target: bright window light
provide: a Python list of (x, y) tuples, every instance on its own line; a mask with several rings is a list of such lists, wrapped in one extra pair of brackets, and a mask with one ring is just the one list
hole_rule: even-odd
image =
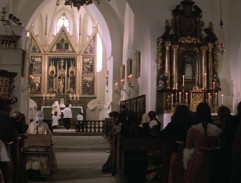
[(101, 39), (98, 33), (97, 35), (97, 72), (100, 72), (102, 69), (102, 65), (103, 51), (103, 47)]
[(63, 14), (61, 18), (58, 20), (57, 25), (57, 32), (59, 32), (60, 28), (63, 26), (65, 26), (66, 29), (69, 33), (69, 22), (65, 15)]

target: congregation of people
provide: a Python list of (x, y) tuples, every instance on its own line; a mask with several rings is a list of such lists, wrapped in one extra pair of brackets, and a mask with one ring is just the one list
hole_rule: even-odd
[[(210, 109), (208, 103), (201, 103), (198, 105), (195, 113), (191, 112), (187, 106), (183, 105), (177, 106), (171, 120), (163, 130), (162, 125), (154, 111), (150, 111), (142, 116), (142, 121), (139, 122), (134, 112), (126, 110), (124, 105), (119, 112), (114, 111), (109, 113), (109, 117), (114, 125), (110, 134), (110, 154), (107, 160), (102, 167), (102, 173), (112, 173), (113, 176), (117, 174), (118, 167), (115, 160), (121, 157), (116, 157), (116, 148), (124, 148), (124, 145), (116, 147), (118, 143), (115, 137), (117, 135), (122, 139), (132, 139), (136, 142), (134, 139), (142, 139), (142, 142), (149, 139), (160, 139), (164, 145), (160, 152), (153, 151), (141, 152), (126, 152), (127, 159), (119, 161), (126, 161), (125, 165), (128, 170), (125, 169), (124, 176), (124, 182), (142, 182), (156, 180), (163, 182), (174, 183), (189, 183), (204, 182), (200, 176), (200, 169), (205, 165), (206, 152), (214, 154), (208, 165), (209, 167), (213, 161), (211, 174), (208, 174), (209, 170), (204, 170), (207, 174), (210, 183), (241, 183), (241, 144), (240, 146), (241, 131), (240, 119), (241, 113), (241, 101), (237, 108), (238, 112), (236, 116), (231, 115), (230, 108), (221, 105), (218, 109), (218, 119), (214, 120), (212, 118)], [(163, 161), (155, 164), (151, 168), (148, 158), (149, 154), (158, 154), (160, 157), (165, 156)], [(181, 161), (181, 166), (177, 166), (177, 161)], [(146, 157), (140, 161), (139, 156)], [(133, 161), (129, 160), (134, 156)], [(180, 143), (182, 148), (180, 153)], [(165, 162), (168, 162), (166, 166)], [(166, 173), (167, 175), (161, 175)]]
[[(128, 142), (140, 142), (144, 144), (147, 139), (150, 146), (152, 142), (160, 140), (164, 145), (158, 150), (151, 149), (147, 151), (131, 152), (126, 152), (125, 156), (135, 161), (126, 161), (125, 166), (129, 168), (124, 170), (125, 178), (125, 182), (136, 183), (140, 183), (157, 179), (164, 182), (173, 183), (196, 183), (198, 179), (201, 179), (199, 172), (205, 161), (205, 152), (214, 152), (215, 161), (212, 167), (213, 170), (209, 176), (210, 183), (222, 182), (225, 183), (240, 183), (241, 179), (241, 147), (240, 143), (241, 137), (241, 127), (240, 123), (241, 113), (241, 101), (237, 107), (238, 113), (233, 117), (229, 108), (225, 106), (220, 106), (217, 111), (218, 115), (218, 120), (213, 121), (210, 109), (207, 103), (200, 103), (197, 107), (196, 112), (192, 113), (189, 108), (184, 105), (177, 106), (171, 120), (164, 129), (163, 125), (153, 110), (143, 115), (140, 122), (133, 111), (128, 111), (123, 105), (119, 112), (115, 111), (109, 113), (109, 118), (113, 124), (110, 137), (110, 154), (107, 160), (102, 167), (102, 172), (106, 173), (110, 173), (114, 176), (118, 174), (118, 157), (116, 157), (116, 147), (118, 140), (117, 135), (122, 139), (129, 139)], [(26, 182), (28, 178), (37, 173), (41, 175), (53, 174), (57, 169), (56, 159), (53, 150), (51, 156), (51, 168), (47, 167), (48, 163), (46, 157), (27, 157), (23, 167), (19, 167), (18, 155), (17, 151), (19, 137), (24, 138), (29, 134), (35, 135), (42, 134), (52, 136), (51, 126), (58, 126), (58, 112), (54, 112), (52, 125), (44, 122), (44, 115), (43, 111), (38, 111), (34, 119), (27, 125), (24, 114), (17, 111), (10, 113), (11, 108), (7, 101), (0, 99), (0, 182)], [(77, 126), (79, 130), (83, 122), (83, 114), (81, 112), (76, 116)], [(8, 162), (12, 162), (13, 168), (11, 181), (9, 179)], [(68, 119), (65, 125), (69, 129)], [(177, 161), (181, 162), (181, 166), (177, 166)], [(154, 161), (150, 160), (155, 157), (159, 157)], [(142, 139), (139, 141), (135, 141), (135, 139)], [(139, 144), (130, 144), (134, 146)]]

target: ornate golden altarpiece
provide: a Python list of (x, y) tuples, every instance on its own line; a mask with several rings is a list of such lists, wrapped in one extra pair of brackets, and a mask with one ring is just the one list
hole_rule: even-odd
[(37, 36), (34, 34), (33, 30), (30, 31), (31, 47), (30, 77), (29, 81), (30, 91), (30, 96), (37, 104), (39, 109), (42, 106), (51, 106), (53, 102), (57, 100), (61, 104), (72, 104), (72, 106), (81, 106), (85, 107), (90, 100), (96, 98), (96, 68), (97, 36), (98, 28), (95, 27), (85, 46), (84, 45), (80, 51), (79, 50), (72, 39), (64, 26), (63, 26), (55, 37), (50, 45), (47, 49), (43, 49), (39, 43)]
[(213, 112), (215, 112), (218, 105), (218, 93), (220, 90), (220, 83), (218, 77), (218, 45), (217, 38), (213, 32), (213, 27), (211, 21), (206, 29), (204, 26), (204, 22), (202, 22), (202, 11), (192, 0), (184, 0), (172, 10), (173, 19), (165, 22), (165, 31), (163, 35), (157, 39), (157, 94), (156, 111), (159, 113), (173, 112), (175, 106), (182, 104), (189, 106), (192, 111), (196, 111), (196, 106), (201, 102), (208, 102)]

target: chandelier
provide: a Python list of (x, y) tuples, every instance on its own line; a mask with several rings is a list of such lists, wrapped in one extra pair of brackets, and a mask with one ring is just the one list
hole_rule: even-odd
[[(93, 2), (93, 0), (64, 0), (65, 2), (64, 4), (66, 5), (70, 5), (72, 8), (72, 6), (77, 7), (78, 11), (79, 10), (81, 6), (86, 5), (92, 4)], [(57, 0), (56, 3), (57, 6), (60, 5), (60, 0)], [(98, 5), (100, 2), (100, 0), (94, 0)], [(109, 1), (111, 0), (107, 0)]]

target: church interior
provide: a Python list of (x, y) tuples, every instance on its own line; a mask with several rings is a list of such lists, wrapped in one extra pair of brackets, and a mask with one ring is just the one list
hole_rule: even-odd
[[(57, 164), (61, 164), (60, 158), (68, 156), (61, 153), (67, 151), (74, 156), (80, 151), (90, 159), (94, 159), (99, 155), (103, 161), (97, 160), (100, 178), (93, 179), (93, 182), (143, 183), (142, 177), (147, 182), (189, 183), (220, 182), (222, 176), (213, 170), (217, 165), (217, 157), (221, 158), (222, 147), (230, 130), (232, 145), (233, 150), (228, 161), (235, 157), (240, 162), (240, 141), (241, 127), (239, 121), (241, 114), (241, 73), (239, 69), (241, 65), (241, 25), (239, 25), (241, 4), (238, 0), (157, 0), (34, 0), (0, 0), (0, 101), (0, 147), (5, 143), (6, 149), (11, 163), (5, 163), (0, 154), (0, 181), (20, 183), (27, 182), (26, 173), (18, 172), (16, 167), (27, 167), (32, 151), (28, 149), (46, 137), (39, 134), (42, 129), (44, 134), (52, 134), (49, 140), (43, 141), (49, 164), (57, 158)], [(220, 136), (219, 150), (215, 148), (202, 150), (204, 158), (201, 169), (198, 173), (199, 180), (189, 180), (182, 165), (182, 156), (188, 146), (186, 142), (191, 127), (186, 129), (182, 144), (176, 144), (176, 154), (174, 166), (171, 162), (170, 146), (163, 142), (166, 127), (170, 127), (169, 123), (175, 120), (180, 105), (198, 117), (200, 103), (207, 106), (212, 119), (199, 117), (204, 129), (204, 136)], [(30, 127), (33, 122), (44, 120), (51, 125), (56, 115), (57, 127), (50, 132), (37, 124), (37, 140), (27, 147), (26, 143), (32, 143), (30, 134), (25, 134), (29, 129), (18, 135), (12, 146), (5, 138), (10, 137), (10, 132), (6, 132), (10, 125), (6, 125), (7, 117), (18, 121), (20, 114), (24, 116), (25, 125)], [(115, 110), (121, 116), (123, 110), (126, 115), (124, 121), (133, 120), (144, 130), (144, 123), (157, 120), (159, 126), (158, 137), (163, 135), (163, 138), (129, 140), (138, 133), (130, 126), (126, 127), (122, 120), (121, 132)], [(145, 159), (146, 166), (150, 165), (150, 159), (156, 158), (161, 161), (161, 168), (155, 164), (157, 174), (138, 176), (135, 171), (130, 175), (126, 169), (132, 170), (136, 168), (143, 175), (148, 168), (143, 168)], [(241, 183), (241, 177), (234, 177), (237, 172), (241, 173), (241, 168), (227, 163), (225, 183)], [(101, 177), (101, 166), (110, 159), (112, 163), (112, 176)], [(214, 124), (223, 131), (214, 135), (208, 130), (209, 126), (202, 119)], [(221, 112), (228, 112), (230, 118), (219, 117)], [(227, 120), (236, 121), (226, 130)], [(70, 108), (71, 117), (66, 117), (65, 109)], [(66, 118), (70, 118), (70, 129), (66, 128)], [(181, 173), (170, 175), (170, 168)], [(152, 119), (150, 111), (156, 112)], [(63, 182), (72, 182), (65, 177)], [(133, 159), (140, 160), (132, 165)], [(41, 161), (47, 164), (45, 156)], [(129, 114), (132, 110), (136, 118)], [(127, 136), (123, 135), (127, 128)], [(89, 182), (83, 178), (82, 182)], [(82, 147), (79, 143), (86, 144)], [(210, 144), (205, 142), (208, 148)]]

